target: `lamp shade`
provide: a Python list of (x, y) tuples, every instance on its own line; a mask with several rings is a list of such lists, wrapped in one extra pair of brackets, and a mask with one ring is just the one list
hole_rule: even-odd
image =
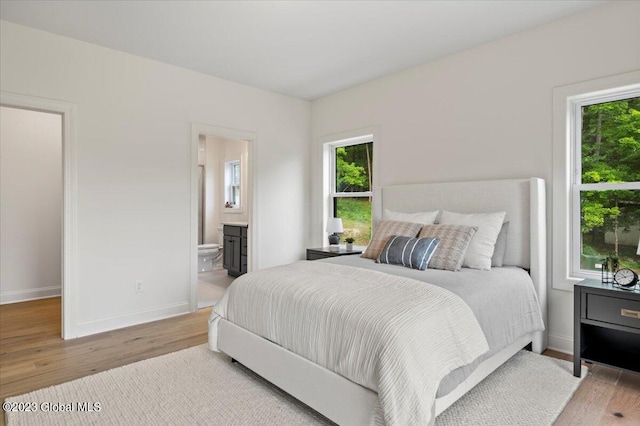
[(326, 232), (331, 234), (336, 233), (340, 233), (344, 232), (343, 227), (342, 220), (343, 219), (339, 218), (332, 217), (327, 220)]

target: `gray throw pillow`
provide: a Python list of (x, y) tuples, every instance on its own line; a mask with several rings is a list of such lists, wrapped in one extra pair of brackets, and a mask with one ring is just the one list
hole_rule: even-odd
[(421, 270), (425, 270), (438, 245), (441, 241), (436, 238), (414, 238), (394, 235), (390, 237), (380, 254), (376, 262), (380, 263), (400, 265), (411, 268)]

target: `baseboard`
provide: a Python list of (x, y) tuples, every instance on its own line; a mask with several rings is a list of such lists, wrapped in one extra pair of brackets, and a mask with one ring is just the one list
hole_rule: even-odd
[(143, 311), (130, 313), (118, 316), (82, 322), (76, 324), (76, 337), (81, 337), (131, 326), (150, 322), (190, 313), (190, 303), (184, 302), (150, 309)]
[(548, 349), (551, 349), (560, 352), (572, 355), (573, 353), (573, 338), (571, 337), (556, 335), (550, 333), (548, 336)]
[(59, 297), (61, 294), (61, 286), (51, 286), (49, 287), (44, 287), (32, 289), (12, 291), (0, 293), (0, 304), (8, 304), (22, 302), (32, 300), (55, 297)]

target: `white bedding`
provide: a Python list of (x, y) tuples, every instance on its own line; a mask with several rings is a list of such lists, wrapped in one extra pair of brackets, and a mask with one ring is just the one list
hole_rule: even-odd
[(465, 268), (455, 272), (431, 269), (421, 271), (396, 265), (381, 264), (358, 256), (340, 256), (316, 261), (358, 267), (410, 278), (442, 287), (456, 294), (466, 302), (474, 313), (484, 333), (491, 350), (471, 364), (456, 370), (443, 379), (438, 390), (437, 397), (445, 396), (470, 375), (480, 362), (503, 349), (525, 334), (545, 330), (538, 301), (531, 278), (525, 270), (515, 267), (495, 267), (488, 271)]
[(460, 297), (445, 289), (408, 278), (348, 266), (317, 262), (300, 262), (264, 270), (245, 275), (235, 280), (211, 314), (209, 342), (212, 350), (217, 350), (216, 322), (223, 318), (378, 393), (383, 419), (374, 419), (387, 425), (430, 424), (433, 420), (432, 408), (440, 380), (453, 370), (470, 363), (489, 350), (488, 344), (475, 316), (469, 307)]

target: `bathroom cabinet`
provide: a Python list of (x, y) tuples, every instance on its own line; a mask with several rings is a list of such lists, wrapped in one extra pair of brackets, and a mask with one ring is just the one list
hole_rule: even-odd
[(248, 227), (237, 225), (224, 225), (223, 232), (224, 241), (223, 242), (223, 267), (228, 270), (228, 275), (237, 277), (246, 273), (247, 269), (248, 238)]

